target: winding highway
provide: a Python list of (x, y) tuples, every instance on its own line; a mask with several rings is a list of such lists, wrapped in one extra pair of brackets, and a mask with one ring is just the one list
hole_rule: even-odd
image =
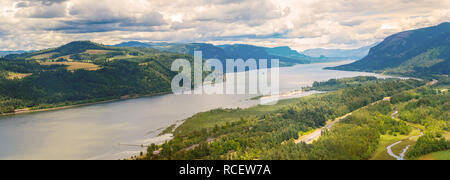
[[(403, 140), (390, 145), (390, 146), (387, 147), (387, 152), (389, 155), (397, 160), (405, 160), (405, 157), (406, 153), (410, 147), (412, 145), (409, 145), (405, 147), (400, 155), (395, 155), (397, 154), (393, 153), (392, 148), (397, 145), (403, 142)], [(409, 137), (409, 140), (415, 139), (415, 138), (423, 136), (424, 134), (422, 129), (416, 128), (420, 130), (420, 135), (416, 136)], [(395, 120), (399, 112), (397, 111), (395, 111), (392, 115), (391, 113), (391, 118)]]

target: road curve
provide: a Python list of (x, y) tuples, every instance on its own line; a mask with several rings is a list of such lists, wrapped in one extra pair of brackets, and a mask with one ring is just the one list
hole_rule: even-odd
[[(405, 160), (405, 157), (406, 153), (410, 147), (410, 145), (409, 145), (403, 149), (402, 153), (400, 155), (396, 155), (396, 154), (392, 152), (392, 148), (397, 145), (403, 142), (404, 141), (399, 141), (387, 147), (387, 153), (392, 157), (393, 157), (398, 160)], [(415, 138), (420, 137), (424, 135), (423, 130), (418, 128), (419, 131), (420, 129), (420, 135), (416, 136), (409, 137), (409, 140), (411, 140)], [(396, 115), (397, 116), (399, 112), (397, 111), (395, 111), (391, 116), (392, 119), (396, 119)]]
[(405, 150), (405, 153), (403, 153), (403, 158), (400, 154), (400, 156), (395, 155), (392, 151), (392, 147), (393, 147), (403, 142), (404, 141), (399, 141), (387, 147), (387, 151), (390, 156), (393, 157), (398, 160), (404, 160), (404, 155), (406, 152)]

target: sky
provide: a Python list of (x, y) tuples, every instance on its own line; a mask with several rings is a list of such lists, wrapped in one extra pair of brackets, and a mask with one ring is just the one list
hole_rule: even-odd
[(35, 50), (56, 47), (75, 40), (89, 40), (99, 43), (111, 45), (126, 41), (159, 42), (203, 42), (217, 44), (250, 44), (269, 47), (282, 46), (287, 46), (300, 51), (312, 48), (339, 48), (344, 49), (361, 47), (381, 41), (388, 36), (398, 32), (430, 26), (437, 25), (443, 22), (450, 22), (450, 0), (391, 0), (387, 1), (377, 0), (0, 0), (0, 50)]

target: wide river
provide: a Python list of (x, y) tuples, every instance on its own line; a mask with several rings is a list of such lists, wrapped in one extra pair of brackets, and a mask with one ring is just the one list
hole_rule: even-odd
[[(137, 145), (163, 142), (167, 137), (158, 137), (159, 133), (167, 127), (192, 116), (197, 113), (219, 108), (244, 108), (256, 105), (258, 101), (247, 100), (256, 95), (170, 95), (165, 95), (112, 102), (61, 110), (0, 117), (0, 159), (115, 159), (128, 158), (146, 149), (132, 145)], [(315, 81), (324, 81), (334, 78), (339, 78), (361, 76), (372, 76), (383, 77), (383, 76), (370, 73), (323, 70), (324, 67), (335, 66), (351, 62), (351, 61), (330, 63), (299, 65), (280, 69), (280, 93), (285, 93), (297, 90), (310, 85)], [(296, 94), (295, 97), (309, 95), (306, 93)]]

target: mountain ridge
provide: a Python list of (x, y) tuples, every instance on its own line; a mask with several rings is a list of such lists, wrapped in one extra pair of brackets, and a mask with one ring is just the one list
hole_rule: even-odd
[(246, 59), (252, 58), (253, 59), (279, 59), (281, 64), (282, 65), (287, 66), (297, 64), (303, 64), (321, 62), (326, 62), (338, 60), (342, 60), (342, 58), (311, 57), (294, 50), (287, 46), (273, 47), (265, 47), (246, 44), (235, 44), (215, 45), (207, 43), (154, 43), (150, 42), (129, 41), (125, 42), (111, 46), (120, 47), (151, 47), (162, 51), (193, 55), (194, 51), (203, 51), (203, 58), (208, 59), (218, 59), (223, 61), (230, 58), (233, 59), (239, 58)]
[(319, 57), (323, 56), (331, 58), (353, 59), (358, 60), (359, 60), (363, 58), (367, 55), (368, 55), (369, 51), (372, 47), (374, 47), (379, 44), (379, 42), (371, 45), (362, 47), (355, 49), (327, 49), (323, 48), (309, 49), (301, 52), (304, 54), (313, 57)]
[(406, 75), (413, 76), (423, 76), (435, 74), (449, 74), (450, 60), (450, 23), (442, 23), (440, 25), (402, 32), (397, 33), (388, 37), (381, 43), (371, 49), (368, 55), (359, 61), (349, 64), (336, 67), (329, 69), (357, 71), (364, 71), (385, 73)]

